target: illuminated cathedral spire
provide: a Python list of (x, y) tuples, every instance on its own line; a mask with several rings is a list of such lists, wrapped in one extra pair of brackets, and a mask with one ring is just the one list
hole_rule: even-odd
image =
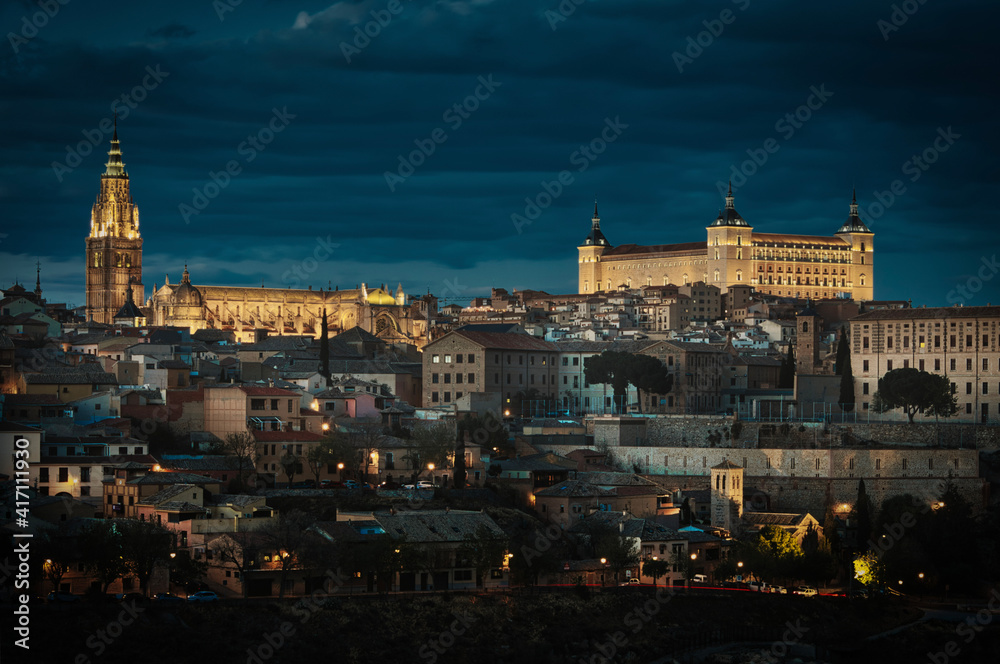
[(119, 140), (117, 134), (117, 114), (116, 112), (114, 123), (114, 132), (111, 141), (111, 147), (108, 153), (109, 158), (106, 167), (105, 175), (115, 177), (125, 176), (126, 174), (122, 157)]

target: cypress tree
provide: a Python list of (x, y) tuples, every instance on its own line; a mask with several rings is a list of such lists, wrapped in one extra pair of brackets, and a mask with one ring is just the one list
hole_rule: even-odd
[(329, 389), (331, 385), (331, 381), (329, 363), (329, 332), (327, 318), (327, 312), (324, 307), (322, 314), (322, 318), (321, 325), (320, 372), (326, 379), (326, 385)]

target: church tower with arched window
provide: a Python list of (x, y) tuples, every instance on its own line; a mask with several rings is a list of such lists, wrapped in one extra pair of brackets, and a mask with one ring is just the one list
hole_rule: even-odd
[(146, 300), (142, 283), (142, 240), (139, 233), (139, 218), (137, 206), (133, 203), (129, 188), (129, 177), (124, 166), (115, 124), (105, 172), (101, 177), (100, 191), (92, 209), (90, 233), (86, 240), (86, 313), (88, 318), (98, 323), (113, 324), (116, 314), (126, 302), (128, 288), (132, 287), (134, 300), (140, 302)]
[(743, 481), (744, 469), (727, 460), (711, 468), (711, 496), (710, 505), (712, 526), (722, 528), (732, 533), (737, 533), (743, 513)]

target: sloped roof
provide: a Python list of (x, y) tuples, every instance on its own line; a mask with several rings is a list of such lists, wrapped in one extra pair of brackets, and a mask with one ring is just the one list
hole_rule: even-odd
[(602, 260), (612, 257), (634, 258), (644, 254), (707, 254), (707, 242), (689, 242), (684, 243), (653, 245), (624, 244), (607, 250), (602, 254)]
[(152, 472), (128, 480), (127, 484), (134, 485), (155, 485), (160, 484), (164, 485), (187, 484), (218, 484), (219, 480), (195, 474), (175, 472)]
[(536, 497), (580, 497), (607, 496), (617, 496), (616, 492), (611, 489), (606, 489), (591, 483), (580, 480), (572, 479), (540, 490), (535, 492)]
[(193, 484), (176, 484), (165, 488), (139, 501), (138, 505), (156, 505), (167, 502), (180, 495), (197, 487)]
[(239, 461), (236, 456), (216, 455), (207, 455), (200, 458), (166, 459), (161, 459), (160, 464), (161, 468), (176, 471), (219, 471), (238, 470), (238, 465)]
[(850, 322), (865, 322), (875, 320), (894, 320), (962, 318), (993, 317), (1000, 317), (1000, 306), (972, 306), (968, 307), (938, 307), (918, 308), (886, 309), (871, 310), (854, 317)]
[(395, 538), (405, 537), (410, 543), (459, 542), (464, 541), (466, 536), (474, 535), (480, 526), (486, 526), (495, 536), (507, 538), (502, 529), (486, 513), (454, 510), (409, 510), (395, 513), (378, 513), (374, 515), (375, 519), (389, 535)]
[(77, 370), (70, 369), (59, 371), (49, 371), (41, 373), (30, 373), (24, 374), (25, 381), (30, 384), (91, 384), (118, 385), (118, 380), (115, 375), (103, 371), (89, 370)]
[(748, 522), (754, 525), (759, 526), (773, 525), (781, 527), (799, 527), (807, 523), (811, 515), (807, 513), (746, 512), (742, 517)]

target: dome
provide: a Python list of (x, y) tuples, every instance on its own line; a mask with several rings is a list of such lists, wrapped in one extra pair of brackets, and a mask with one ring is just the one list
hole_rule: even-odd
[(180, 285), (174, 290), (173, 297), (174, 306), (196, 306), (200, 307), (202, 304), (202, 296), (199, 290), (190, 283), (189, 274), (186, 265), (185, 267)]
[(726, 197), (726, 205), (724, 210), (721, 210), (717, 218), (709, 227), (737, 226), (738, 227), (750, 227), (749, 223), (735, 210), (734, 203), (734, 198), (732, 192), (731, 183), (730, 183), (728, 195)]
[(367, 299), (367, 303), (375, 305), (395, 305), (396, 301), (394, 297), (384, 290), (380, 288), (368, 292)]

